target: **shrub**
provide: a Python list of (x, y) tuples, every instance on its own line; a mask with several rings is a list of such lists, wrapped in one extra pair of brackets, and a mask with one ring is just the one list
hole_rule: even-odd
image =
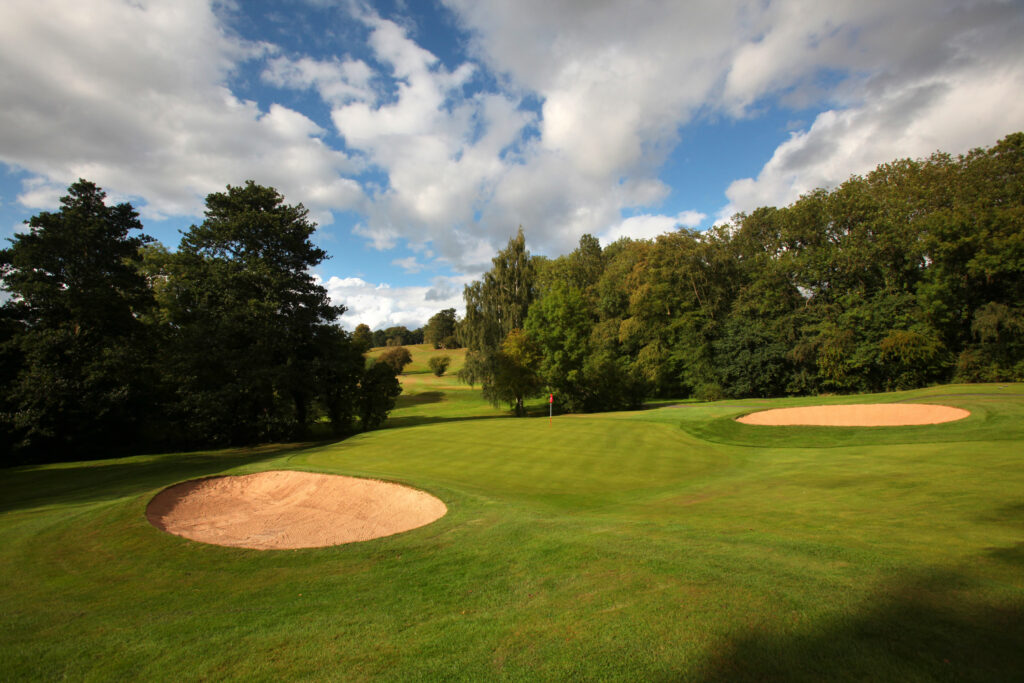
[(701, 386), (695, 391), (695, 396), (698, 400), (710, 402), (722, 400), (725, 396), (723, 389), (717, 383), (709, 383)]
[(446, 371), (450, 364), (451, 360), (449, 356), (446, 355), (442, 356), (436, 356), (429, 358), (428, 365), (430, 369), (437, 377), (441, 377)]
[(411, 354), (405, 347), (399, 346), (393, 346), (384, 351), (377, 359), (378, 363), (382, 363), (390, 367), (395, 375), (401, 374), (405, 366), (412, 362)]

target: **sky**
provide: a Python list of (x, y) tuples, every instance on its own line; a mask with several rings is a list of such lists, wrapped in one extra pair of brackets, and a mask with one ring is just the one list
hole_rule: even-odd
[(419, 326), (442, 308), (462, 309), (462, 288), (490, 267), (490, 259), (522, 225), (530, 252), (554, 257), (569, 252), (587, 232), (607, 244), (621, 237), (650, 238), (681, 227), (702, 229), (763, 205), (786, 206), (811, 189), (833, 186), (888, 161), (987, 146), (1024, 127), (1024, 0), (697, 0), (277, 0), (6, 0), (0, 4), (0, 237), (10, 237), (32, 215), (59, 207), (59, 198), (78, 177), (96, 182), (114, 202), (129, 201), (140, 212), (146, 233), (173, 249), (190, 225), (201, 222), (205, 195), (251, 180), (277, 188), (290, 204), (302, 203), (319, 226), (313, 240), (331, 256), (313, 272), (345, 312), (343, 326)]

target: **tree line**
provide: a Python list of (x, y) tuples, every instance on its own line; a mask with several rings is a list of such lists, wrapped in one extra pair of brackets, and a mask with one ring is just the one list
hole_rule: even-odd
[(315, 227), (302, 205), (288, 205), (276, 190), (250, 182), (207, 196), (204, 222), (190, 227), (174, 253), (143, 234), (138, 214), (129, 203), (107, 206), (103, 190), (82, 179), (70, 187), (57, 212), (43, 212), (27, 221), (29, 232), (15, 235), (0, 253), (0, 278), (9, 298), (0, 309), (0, 455), (5, 463), (73, 459), (142, 451), (252, 443), (306, 437), (314, 422), (324, 422), (335, 435), (374, 428), (385, 419), (401, 389), (391, 366), (364, 362), (366, 346), (335, 324), (345, 308), (331, 305), (326, 291), (309, 274), (327, 255), (309, 241)]
[(589, 411), (637, 407), (648, 397), (695, 397), (706, 399), (884, 391), (948, 382), (1024, 381), (1024, 133), (1014, 133), (988, 148), (953, 157), (939, 152), (923, 160), (898, 159), (832, 189), (811, 191), (786, 208), (764, 207), (703, 232), (682, 229), (651, 240), (622, 239), (605, 247), (587, 234), (572, 253), (553, 259), (529, 255), (522, 230), (493, 258), (491, 271), (465, 289), (466, 314), (460, 332), (468, 350), (462, 379), (482, 386), (486, 398), (523, 414), (525, 400), (552, 391), (560, 410)]
[(422, 344), (430, 344), (437, 349), (449, 349), (462, 348), (458, 332), (460, 322), (454, 308), (448, 308), (440, 311), (429, 319), (425, 326), (410, 331), (406, 326), (396, 326), (373, 330), (367, 325), (362, 323), (356, 326), (352, 336), (357, 342), (368, 347), (400, 346)]

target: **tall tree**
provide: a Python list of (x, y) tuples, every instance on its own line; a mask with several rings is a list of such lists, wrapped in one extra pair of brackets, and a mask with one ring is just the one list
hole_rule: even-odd
[(495, 374), (499, 368), (498, 359), (502, 344), (511, 332), (523, 328), (530, 305), (536, 297), (536, 274), (534, 264), (526, 248), (524, 235), (521, 227), (516, 236), (509, 240), (507, 247), (492, 258), (492, 268), (483, 277), (465, 288), (466, 316), (461, 325), (462, 342), (467, 348), (466, 361), (458, 377), (471, 384), (482, 384), (486, 395), (505, 394), (494, 382), (503, 375)]
[(310, 407), (324, 389), (313, 382), (325, 353), (324, 344), (351, 346), (349, 335), (326, 330), (345, 309), (330, 304), (325, 289), (314, 281), (309, 272), (327, 256), (309, 240), (316, 228), (303, 205), (288, 205), (276, 190), (250, 182), (207, 196), (206, 220), (185, 233), (177, 254), (170, 260), (169, 285), (164, 291), (171, 327), (171, 369), (179, 389), (177, 405), (180, 419), (196, 429), (195, 439), (206, 442), (223, 440), (238, 443), (302, 436), (311, 419)]
[(64, 451), (64, 455), (95, 455), (123, 450), (121, 444), (133, 444), (151, 403), (147, 388), (152, 384), (149, 340), (139, 317), (152, 305), (151, 289), (137, 270), (141, 248), (150, 238), (133, 232), (143, 229), (136, 212), (128, 203), (107, 206), (104, 192), (91, 182), (81, 180), (71, 185), (57, 212), (43, 212), (28, 220), (29, 232), (13, 236), (10, 247), (0, 251), (0, 277), (12, 298), (3, 306), (4, 360), (18, 365), (4, 369), (3, 418), (24, 457), (46, 457), (47, 450)]

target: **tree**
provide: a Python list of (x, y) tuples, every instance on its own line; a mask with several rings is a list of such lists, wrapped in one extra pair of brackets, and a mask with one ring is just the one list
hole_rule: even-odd
[(167, 285), (161, 292), (170, 325), (168, 368), (178, 389), (174, 407), (177, 419), (190, 427), (192, 441), (241, 443), (300, 437), (314, 418), (310, 410), (324, 388), (312, 382), (325, 357), (348, 356), (345, 348), (352, 344), (347, 334), (327, 331), (345, 308), (331, 305), (326, 292), (309, 274), (327, 255), (309, 241), (316, 228), (303, 205), (288, 205), (276, 190), (249, 181), (243, 186), (227, 186), (227, 191), (208, 195), (204, 223), (192, 226), (166, 264)]
[(450, 364), (451, 358), (445, 355), (446, 356), (435, 356), (430, 358), (428, 362), (428, 366), (435, 376), (439, 377), (443, 376)]
[(370, 363), (365, 370), (360, 381), (358, 400), (362, 431), (374, 429), (383, 423), (395, 404), (395, 400), (402, 390), (399, 382), (391, 367), (385, 363)]
[(457, 348), (458, 343), (456, 338), (457, 320), (455, 308), (449, 308), (441, 311), (430, 318), (424, 330), (423, 337), (424, 343), (431, 344), (437, 349)]
[(483, 351), (496, 349), (512, 329), (522, 329), (530, 305), (536, 296), (535, 271), (529, 252), (525, 249), (525, 238), (521, 227), (516, 236), (509, 240), (507, 247), (499, 252), (492, 260), (492, 269), (483, 275), (481, 280), (465, 287), (466, 317), (463, 323), (463, 342), (471, 351)]
[(374, 346), (372, 333), (368, 325), (364, 324), (358, 324), (355, 329), (352, 336), (352, 343), (364, 353)]
[(3, 356), (5, 363), (2, 408), (9, 436), (17, 439), (22, 458), (80, 457), (124, 451), (127, 444), (134, 444), (151, 404), (149, 389), (153, 384), (150, 340), (140, 318), (153, 303), (152, 292), (137, 270), (141, 247), (151, 240), (144, 235), (129, 235), (143, 228), (131, 204), (106, 205), (104, 192), (92, 183), (82, 179), (70, 186), (58, 212), (43, 212), (28, 220), (29, 232), (13, 236), (10, 247), (0, 251), (0, 274), (4, 287), (13, 297), (3, 305)]
[(517, 416), (525, 415), (525, 399), (540, 395), (544, 387), (543, 380), (537, 371), (541, 358), (540, 349), (524, 331), (515, 328), (508, 334), (495, 358), (494, 378), (490, 387), (485, 389), (484, 396), (494, 401), (505, 401), (511, 405)]
[(416, 344), (416, 334), (404, 326), (392, 326), (383, 331), (386, 342), (381, 345), (392, 346), (402, 346), (408, 344)]
[(584, 294), (578, 288), (566, 283), (558, 283), (532, 306), (526, 324), (526, 330), (538, 349), (538, 362), (532, 364), (549, 388), (556, 393), (561, 405), (572, 412), (593, 409), (584, 375), (584, 364), (591, 351), (589, 343), (593, 323)]
[(404, 347), (399, 346), (395, 347), (390, 347), (382, 353), (377, 359), (378, 363), (386, 365), (392, 369), (394, 376), (401, 374), (405, 366), (412, 362), (412, 357), (410, 352)]
[(467, 347), (466, 361), (458, 377), (471, 385), (482, 384), (486, 395), (494, 383), (494, 372), (498, 367), (495, 357), (502, 343), (513, 329), (522, 329), (531, 303), (536, 295), (536, 276), (533, 262), (525, 246), (525, 238), (521, 227), (514, 238), (510, 239), (508, 245), (492, 259), (492, 268), (483, 277), (465, 288), (466, 314), (460, 329), (462, 343)]

